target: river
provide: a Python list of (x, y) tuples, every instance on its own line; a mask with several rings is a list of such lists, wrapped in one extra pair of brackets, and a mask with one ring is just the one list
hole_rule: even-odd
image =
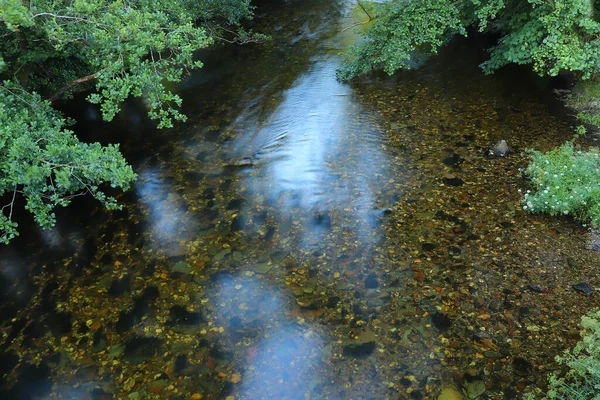
[[(358, 39), (347, 27), (356, 22), (352, 0), (262, 2), (252, 28), (270, 34), (274, 40), (258, 45), (220, 47), (197, 54), (206, 65), (186, 79), (179, 88), (189, 120), (170, 130), (156, 131), (144, 116), (143, 104), (128, 101), (116, 122), (101, 123), (98, 110), (82, 101), (67, 105), (68, 113), (79, 118), (75, 130), (86, 139), (118, 143), (139, 176), (132, 190), (118, 196), (125, 209), (110, 213), (86, 198), (59, 212), (57, 228), (43, 233), (30, 224), (10, 247), (1, 248), (0, 268), (2, 339), (2, 398), (113, 399), (432, 399), (451, 386), (468, 398), (511, 399), (546, 385), (547, 372), (561, 370), (552, 358), (577, 340), (578, 319), (594, 305), (594, 298), (577, 294), (570, 285), (584, 280), (597, 284), (599, 255), (590, 249), (590, 232), (571, 220), (526, 214), (520, 206), (521, 192), (529, 188), (521, 171), (527, 164), (526, 148), (546, 150), (572, 137), (572, 121), (552, 90), (566, 83), (537, 77), (524, 68), (511, 67), (485, 77), (477, 66), (487, 55), (478, 49), (485, 38), (457, 38), (439, 55), (391, 78), (374, 72), (347, 85), (335, 80), (341, 50)], [(488, 148), (503, 138), (513, 149), (507, 157), (491, 157)]]

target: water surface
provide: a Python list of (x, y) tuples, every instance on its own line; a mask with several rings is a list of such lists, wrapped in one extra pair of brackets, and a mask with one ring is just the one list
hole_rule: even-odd
[[(570, 286), (575, 280), (599, 281), (593, 267), (599, 257), (588, 249), (587, 231), (568, 220), (526, 215), (520, 208), (518, 189), (527, 187), (519, 169), (527, 165), (522, 151), (529, 147), (547, 149), (570, 137), (569, 121), (551, 90), (555, 82), (540, 79), (521, 69), (506, 69), (491, 77), (483, 76), (477, 67), (486, 55), (477, 51), (477, 40), (457, 39), (447, 50), (414, 70), (387, 77), (372, 73), (347, 86), (335, 80), (340, 50), (356, 38), (342, 27), (352, 25), (352, 2), (329, 0), (262, 4), (254, 28), (274, 36), (271, 43), (241, 47), (224, 47), (198, 53), (206, 66), (186, 79), (180, 89), (189, 121), (170, 131), (153, 131), (141, 105), (128, 102), (116, 123), (102, 124), (94, 107), (74, 111), (84, 115), (76, 129), (94, 140), (118, 141), (140, 177), (131, 191), (119, 197), (125, 210), (108, 214), (88, 199), (69, 207), (50, 233), (27, 228), (18, 242), (2, 251), (2, 354), (0, 358), (4, 398), (182, 398), (305, 399), (436, 398), (444, 385), (484, 398), (518, 398), (523, 391), (544, 388), (547, 371), (558, 369), (552, 358), (575, 340), (575, 322), (593, 303), (593, 298), (577, 297)], [(502, 138), (514, 149), (508, 158), (490, 158), (488, 148)], [(527, 289), (530, 284), (544, 285), (544, 294)]]

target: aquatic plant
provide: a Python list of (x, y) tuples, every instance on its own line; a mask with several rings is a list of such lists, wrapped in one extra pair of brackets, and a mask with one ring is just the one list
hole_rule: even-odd
[(534, 187), (533, 191), (528, 190), (523, 199), (523, 209), (533, 213), (541, 212), (551, 215), (571, 215), (575, 218), (585, 222), (590, 221), (594, 227), (600, 227), (600, 154), (597, 149), (592, 148), (587, 151), (575, 150), (572, 142), (568, 142), (546, 153), (531, 150), (531, 161), (526, 171)]
[(560, 400), (581, 400), (600, 399), (600, 311), (596, 310), (588, 314), (582, 318), (582, 325), (584, 329), (581, 334), (582, 339), (577, 344), (572, 351), (566, 351), (563, 356), (557, 356), (556, 360), (560, 363), (569, 367), (569, 370), (564, 377), (550, 376), (549, 381), (549, 389), (545, 399)]

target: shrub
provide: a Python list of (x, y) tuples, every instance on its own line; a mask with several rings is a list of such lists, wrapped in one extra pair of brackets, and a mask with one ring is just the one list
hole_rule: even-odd
[(572, 351), (567, 351), (564, 356), (557, 356), (557, 361), (569, 367), (569, 370), (564, 378), (558, 378), (555, 376), (551, 376), (549, 382), (549, 389), (546, 398), (554, 400), (600, 400), (600, 311), (595, 311), (590, 313), (582, 318), (582, 325), (584, 329), (581, 334), (582, 338)]
[(575, 151), (572, 141), (567, 143), (546, 153), (531, 150), (531, 161), (526, 171), (534, 187), (533, 192), (529, 191), (523, 196), (524, 209), (534, 213), (541, 212), (553, 215), (570, 215), (585, 222), (590, 220), (593, 226), (600, 227), (600, 153), (594, 148), (587, 151)]

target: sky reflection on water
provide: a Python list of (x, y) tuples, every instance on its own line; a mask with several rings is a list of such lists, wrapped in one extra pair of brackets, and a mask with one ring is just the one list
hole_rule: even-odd
[(259, 120), (260, 108), (244, 109), (234, 124), (237, 134), (231, 146), (231, 157), (236, 158), (251, 156), (256, 158), (259, 169), (246, 175), (244, 185), (251, 188), (253, 197), (264, 196), (276, 205), (277, 210), (283, 217), (300, 216), (317, 223), (305, 225), (301, 245), (315, 244), (313, 238), (330, 225), (331, 220), (324, 224), (321, 218), (337, 218), (336, 225), (346, 224), (357, 232), (357, 237), (364, 241), (372, 231), (372, 213), (383, 205), (377, 203), (378, 195), (375, 191), (380, 190), (381, 178), (389, 173), (389, 160), (381, 145), (381, 129), (374, 117), (361, 109), (348, 86), (336, 80), (335, 69), (338, 64), (337, 59), (329, 57), (318, 61), (285, 92), (282, 101), (272, 113)]

